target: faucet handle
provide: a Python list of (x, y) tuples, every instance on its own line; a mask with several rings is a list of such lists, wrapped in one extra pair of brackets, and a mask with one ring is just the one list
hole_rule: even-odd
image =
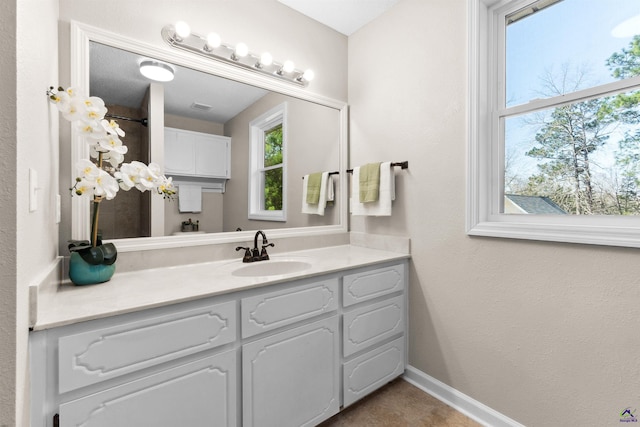
[(237, 246), (235, 250), (237, 251), (241, 250), (245, 250), (245, 253), (243, 257), (243, 263), (253, 262), (251, 261), (253, 261), (253, 257), (252, 257), (250, 248), (248, 247)]
[(260, 260), (269, 260), (269, 256), (267, 253), (266, 248), (269, 247), (273, 247), (276, 245), (273, 243), (267, 243), (269, 244), (262, 245), (262, 250), (260, 254)]

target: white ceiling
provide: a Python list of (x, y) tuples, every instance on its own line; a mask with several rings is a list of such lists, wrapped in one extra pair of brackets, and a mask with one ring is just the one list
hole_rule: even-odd
[(394, 5), (399, 0), (278, 0), (278, 1), (303, 14), (348, 36), (352, 34), (360, 28), (380, 15)]

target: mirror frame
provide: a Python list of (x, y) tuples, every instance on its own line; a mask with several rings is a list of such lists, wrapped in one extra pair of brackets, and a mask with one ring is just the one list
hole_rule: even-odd
[[(299, 237), (314, 235), (322, 235), (348, 232), (348, 189), (346, 172), (348, 159), (348, 103), (308, 92), (308, 87), (304, 88), (228, 64), (178, 50), (166, 46), (162, 48), (75, 21), (70, 21), (71, 48), (70, 53), (70, 84), (84, 93), (89, 93), (89, 46), (92, 41), (184, 66), (200, 71), (283, 94), (338, 110), (340, 114), (339, 163), (339, 199), (336, 207), (339, 211), (339, 224), (335, 225), (275, 229), (269, 230), (269, 238)], [(240, 242), (245, 242), (252, 239), (256, 230), (224, 232), (184, 236), (142, 237), (110, 240), (117, 245), (118, 251), (124, 252)], [(90, 226), (90, 200), (85, 197), (75, 197), (71, 197), (71, 227), (72, 239), (88, 239)], [(88, 146), (82, 142), (80, 134), (72, 126), (71, 135), (71, 168), (81, 159), (89, 156)], [(160, 35), (161, 28), (158, 28), (158, 39), (161, 40)]]

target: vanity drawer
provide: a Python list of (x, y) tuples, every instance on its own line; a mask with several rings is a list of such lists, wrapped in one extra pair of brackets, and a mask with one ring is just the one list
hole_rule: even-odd
[(232, 342), (236, 339), (236, 302), (229, 302), (210, 306), (93, 330), (72, 335), (63, 336), (58, 339), (59, 377), (59, 392), (62, 393), (175, 359)]
[(338, 278), (333, 278), (281, 291), (272, 292), (245, 298), (241, 302), (241, 317), (242, 337), (246, 338), (322, 314), (337, 310), (338, 304)]
[(404, 263), (387, 267), (369, 270), (344, 276), (343, 281), (343, 304), (345, 307), (395, 292), (404, 290), (405, 272)]
[(405, 368), (405, 340), (404, 337), (395, 340), (376, 349), (366, 353), (344, 364), (343, 375), (344, 408), (348, 406), (402, 374)]
[(351, 311), (345, 312), (343, 316), (343, 346), (344, 356), (346, 357), (372, 346), (396, 335), (404, 332), (404, 296), (401, 295), (396, 297), (376, 303), (357, 308)]
[(128, 427), (151, 426), (197, 426), (210, 425), (233, 427), (237, 426), (237, 350), (231, 350), (210, 356), (156, 373), (136, 380), (64, 403), (60, 404), (60, 426), (80, 426)]

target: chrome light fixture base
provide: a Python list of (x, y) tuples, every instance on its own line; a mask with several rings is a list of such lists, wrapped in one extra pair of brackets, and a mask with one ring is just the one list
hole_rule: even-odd
[(244, 56), (237, 55), (235, 47), (222, 43), (218, 47), (212, 48), (207, 45), (207, 38), (191, 32), (188, 36), (181, 37), (176, 34), (176, 28), (172, 25), (167, 25), (162, 29), (161, 34), (164, 41), (172, 47), (200, 55), (201, 56), (213, 59), (242, 68), (249, 70), (304, 87), (308, 86), (308, 80), (304, 78), (305, 72), (295, 69), (289, 72), (284, 72), (283, 69), (284, 64), (273, 61), (269, 64), (261, 64), (261, 56), (249, 52)]

